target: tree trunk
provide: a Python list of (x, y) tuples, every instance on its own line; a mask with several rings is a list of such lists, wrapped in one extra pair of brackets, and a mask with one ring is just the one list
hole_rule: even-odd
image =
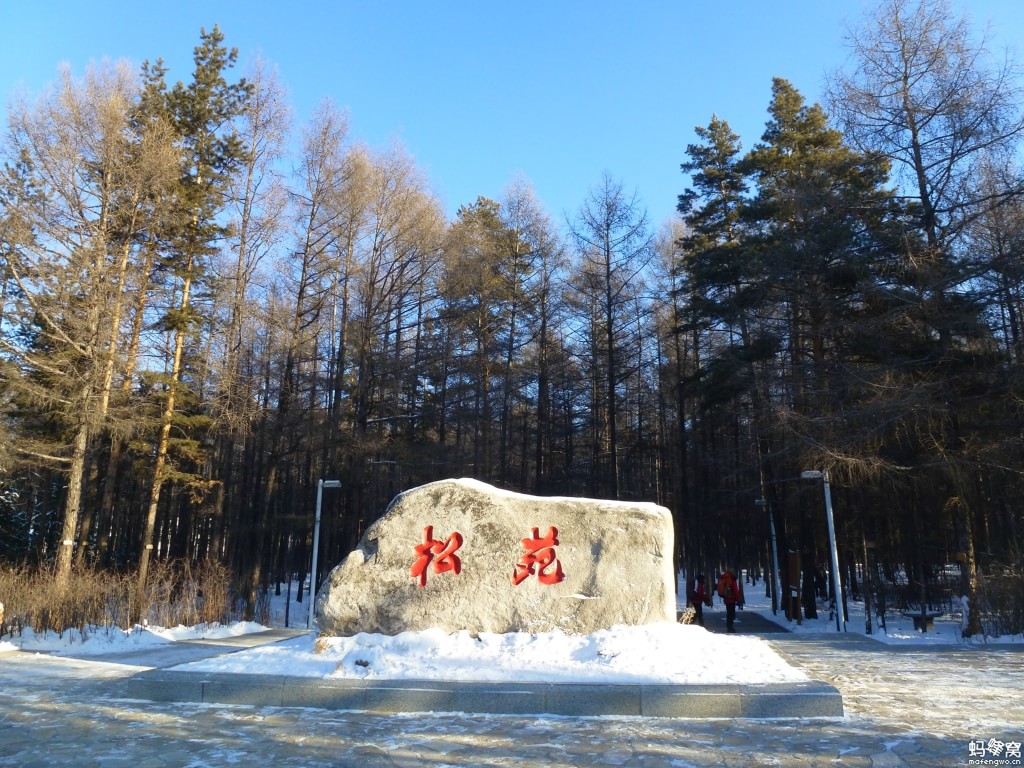
[(77, 429), (73, 443), (72, 458), (68, 477), (61, 537), (57, 552), (55, 575), (57, 588), (62, 590), (68, 585), (72, 563), (73, 549), (81, 504), (83, 479), (86, 460), (89, 433), (87, 425), (82, 422)]
[[(148, 576), (149, 563), (153, 552), (157, 513), (169, 451), (171, 429), (176, 405), (176, 390), (181, 378), (182, 364), (186, 329), (178, 326), (174, 332), (172, 367), (166, 402), (163, 408), (152, 482), (142, 538), (139, 564), (138, 591), (140, 599), (144, 593)], [(187, 261), (181, 299), (179, 305), (180, 312), (183, 317), (189, 306), (192, 275), (193, 258), (190, 254)]]

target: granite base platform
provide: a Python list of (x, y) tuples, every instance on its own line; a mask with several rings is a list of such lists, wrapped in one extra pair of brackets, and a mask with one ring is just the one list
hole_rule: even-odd
[(201, 673), (170, 669), (153, 669), (126, 679), (128, 697), (165, 702), (185, 702), (366, 711), (386, 713), (411, 712), (453, 712), (515, 715), (624, 716), (686, 718), (834, 718), (844, 716), (841, 693), (831, 685), (817, 681), (764, 684), (708, 685), (440, 681), (331, 679), (235, 673)]

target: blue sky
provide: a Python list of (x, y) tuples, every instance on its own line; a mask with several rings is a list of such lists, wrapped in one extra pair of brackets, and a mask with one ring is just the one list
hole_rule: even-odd
[[(479, 195), (497, 198), (517, 173), (523, 175), (556, 221), (573, 215), (605, 170), (637, 192), (655, 227), (669, 219), (685, 181), (678, 168), (696, 125), (706, 125), (713, 112), (727, 120), (748, 148), (761, 137), (773, 76), (787, 77), (811, 101), (819, 100), (824, 74), (844, 62), (843, 23), (857, 20), (872, 3), (861, 0), (735, 0), (726, 3), (707, 0), (520, 0), (515, 3), (394, 1), (227, 2), (222, 0), (132, 3), (29, 0), (0, 3), (0, 97), (6, 102), (19, 84), (33, 93), (54, 79), (63, 60), (79, 75), (90, 61), (124, 58), (136, 63), (162, 57), (170, 67), (169, 80), (188, 79), (200, 27), (219, 25), (244, 62), (259, 54), (279, 69), (300, 123), (324, 97), (349, 110), (352, 137), (376, 146), (400, 140), (423, 168), (450, 214)], [(1024, 4), (1016, 0), (953, 0), (982, 26), (990, 22), (996, 48), (1018, 45), (1024, 38)]]

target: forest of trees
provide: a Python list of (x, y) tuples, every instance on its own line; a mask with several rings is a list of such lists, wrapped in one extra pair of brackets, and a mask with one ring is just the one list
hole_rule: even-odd
[(421, 169), (401, 147), (369, 148), (348, 134), (346, 113), (326, 101), (302, 127), (294, 127), (281, 82), (262, 61), (242, 69), (218, 28), (201, 33), (190, 80), (169, 84), (162, 63), (97, 65), (9, 108), (0, 177), (0, 562), (46, 564), (67, 579), (81, 566), (136, 571), (141, 585), (153, 561), (223, 562), (250, 601), (262, 586), (309, 571), (317, 480), (341, 480), (323, 495), (322, 569), (339, 562), (398, 491), (443, 477), (470, 477), (522, 492), (655, 501), (673, 512), (681, 568), (768, 567), (771, 518), (781, 553), (801, 551), (807, 564), (829, 561), (821, 483), (800, 479), (804, 469), (829, 471), (842, 567), (862, 574), (865, 562), (924, 584), (948, 564), (958, 564), (972, 596), (986, 577), (1024, 570), (1024, 175), (1018, 165), (1024, 127), (1019, 72), (943, 0), (884, 0), (848, 34), (852, 64), (830, 76), (824, 105), (811, 104), (785, 79), (766, 80), (766, 128), (749, 150), (717, 115), (680, 149), (678, 218), (656, 231), (637, 196), (606, 172), (566, 222), (552, 220), (523, 179), (512, 182), (499, 201), (479, 196), (448, 222)]

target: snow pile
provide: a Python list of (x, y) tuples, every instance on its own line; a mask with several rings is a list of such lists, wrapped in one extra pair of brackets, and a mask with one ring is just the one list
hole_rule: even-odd
[[(837, 634), (834, 620), (819, 606), (819, 618), (789, 623), (781, 613), (773, 615), (761, 585), (746, 588), (746, 606), (737, 615), (738, 635), (724, 635), (724, 609), (719, 600), (704, 612), (706, 625), (720, 631), (712, 633), (696, 626), (662, 623), (639, 626), (617, 626), (587, 635), (567, 635), (558, 630), (534, 634), (521, 633), (473, 635), (465, 631), (448, 633), (435, 629), (396, 635), (364, 634), (318, 640), (311, 633), (234, 652), (230, 645), (214, 658), (178, 667), (195, 671), (274, 674), (323, 678), (701, 684), (753, 684), (807, 680), (805, 674), (791, 667), (760, 638), (744, 634), (744, 618), (756, 613), (798, 634)], [(107, 627), (83, 634), (75, 631), (37, 635), (30, 631), (0, 640), (0, 653), (19, 650), (82, 658), (111, 656), (175, 642), (223, 639), (265, 631), (267, 627), (250, 622), (169, 628), (137, 626), (129, 631)], [(933, 630), (923, 633), (914, 630), (910, 617), (890, 613), (885, 632), (874, 623), (871, 639), (885, 643), (917, 646), (935, 644), (978, 646), (987, 642), (1024, 643), (1022, 636), (962, 639), (958, 616), (937, 617)], [(271, 625), (283, 629), (286, 617), (305, 617), (308, 608), (293, 602), (286, 612), (283, 597), (271, 600)], [(862, 603), (851, 602), (847, 633), (864, 636), (866, 623)]]
[(789, 666), (759, 638), (711, 634), (699, 627), (668, 623), (639, 626), (618, 626), (586, 635), (567, 635), (557, 630), (543, 633), (471, 634), (465, 631), (448, 633), (435, 629), (389, 636), (363, 633), (350, 637), (323, 638), (318, 652), (312, 635), (177, 667), (182, 670), (217, 672), (250, 672), (258, 668), (261, 673), (318, 677), (480, 681), (708, 684), (791, 682), (808, 680), (804, 673)]
[(125, 630), (115, 627), (102, 627), (83, 633), (76, 629), (70, 629), (61, 634), (50, 632), (38, 634), (28, 628), (18, 635), (5, 637), (0, 643), (0, 653), (18, 650), (83, 657), (108, 655), (149, 648), (185, 640), (221, 639), (246, 635), (267, 630), (265, 626), (252, 622), (236, 622), (229, 625), (216, 624), (169, 628), (136, 625), (132, 630)]

